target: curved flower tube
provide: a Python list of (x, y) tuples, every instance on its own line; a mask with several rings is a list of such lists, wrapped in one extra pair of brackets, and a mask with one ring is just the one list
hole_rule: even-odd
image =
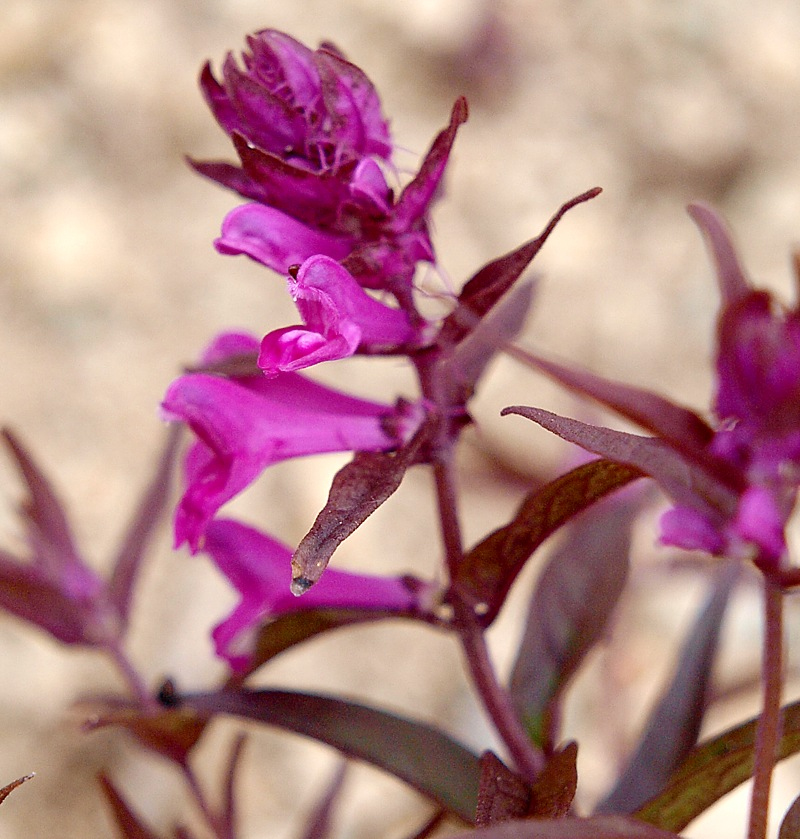
[[(175, 513), (175, 546), (187, 542), (193, 552), (198, 551), (206, 526), (222, 505), (249, 486), (269, 465), (293, 457), (329, 452), (356, 451), (386, 451), (397, 447), (410, 438), (421, 420), (420, 412), (406, 405), (392, 406), (358, 399), (315, 383), (295, 373), (282, 373), (270, 379), (257, 375), (230, 378), (204, 373), (190, 373), (177, 378), (168, 388), (161, 406), (164, 418), (185, 422), (197, 438), (186, 458), (187, 488)], [(205, 356), (206, 364), (223, 359), (225, 350), (235, 355), (259, 346), (253, 337), (238, 335), (218, 340)]]
[(430, 599), (431, 586), (413, 578), (364, 575), (329, 568), (316, 585), (300, 599), (291, 593), (289, 585), (291, 573), (291, 549), (277, 540), (255, 529), (232, 520), (217, 519), (208, 526), (203, 549), (240, 594), (241, 599), (231, 614), (213, 629), (212, 635), (217, 655), (225, 659), (236, 672), (245, 670), (252, 656), (257, 632), (267, 622), (288, 613), (318, 609), (341, 609), (406, 614), (419, 611), (426, 596)]
[(273, 331), (262, 340), (258, 365), (267, 376), (302, 369), (318, 363), (352, 356), (357, 351), (390, 351), (396, 348), (420, 345), (424, 340), (424, 327), (415, 328), (404, 310), (390, 307), (371, 297), (341, 265), (327, 256), (317, 255), (305, 261), (295, 276), (289, 279), (289, 290), (303, 318), (304, 326), (292, 326)]

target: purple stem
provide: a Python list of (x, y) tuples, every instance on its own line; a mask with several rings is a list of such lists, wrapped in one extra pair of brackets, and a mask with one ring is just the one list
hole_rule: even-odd
[(160, 707), (157, 700), (148, 689), (147, 685), (141, 675), (134, 666), (124, 649), (119, 638), (106, 644), (104, 648), (106, 652), (123, 677), (128, 686), (131, 693), (140, 703), (143, 709), (150, 710), (156, 710)]
[(771, 579), (764, 578), (765, 626), (762, 667), (763, 705), (756, 732), (753, 783), (751, 797), (748, 839), (766, 839), (771, 782), (781, 731), (781, 701), (783, 670), (783, 592)]
[(519, 772), (528, 782), (532, 782), (544, 767), (544, 755), (532, 743), (513, 706), (507, 691), (498, 681), (490, 658), (483, 631), (470, 607), (462, 602), (455, 602), (455, 624), (460, 636), (473, 682), (496, 729), (506, 746)]
[(225, 820), (216, 814), (211, 808), (203, 792), (196, 775), (190, 766), (184, 762), (181, 766), (186, 783), (204, 819), (212, 830), (214, 836), (218, 839), (235, 839)]

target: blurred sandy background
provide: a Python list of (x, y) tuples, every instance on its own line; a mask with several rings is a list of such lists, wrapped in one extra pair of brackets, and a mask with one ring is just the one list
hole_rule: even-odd
[[(310, 43), (332, 39), (374, 79), (392, 123), (401, 166), (411, 169), (461, 93), (469, 98), (472, 117), (459, 136), (435, 224), (441, 264), (457, 285), (486, 261), (537, 234), (560, 202), (597, 184), (606, 192), (568, 216), (535, 263), (544, 280), (526, 341), (641, 385), (655, 381), (671, 395), (703, 409), (709, 402), (709, 345), (717, 296), (701, 242), (683, 208), (690, 199), (705, 199), (723, 210), (736, 230), (745, 262), (758, 279), (789, 294), (789, 250), (800, 238), (800, 9), (792, 0), (599, 3), (546, 0), (337, 0), (3, 0), (0, 23), (0, 419), (19, 431), (50, 472), (72, 510), (79, 538), (98, 568), (109, 556), (163, 435), (155, 408), (168, 381), (218, 329), (238, 327), (261, 333), (294, 317), (281, 281), (247, 260), (218, 256), (210, 245), (223, 215), (238, 199), (188, 171), (182, 156), (229, 158), (232, 154), (195, 87), (200, 64), (240, 48), (247, 31), (278, 27)], [(0, 808), (0, 836), (81, 839), (114, 835), (92, 778), (105, 767), (161, 835), (187, 809), (169, 768), (137, 751), (119, 732), (81, 736), (69, 704), (88, 688), (116, 686), (115, 677), (96, 657), (62, 649), (5, 616), (0, 621), (0, 783), (35, 769), (39, 776)], [(391, 627), (336, 635), (276, 661), (262, 683), (339, 691), (445, 724), (467, 742), (484, 743), (483, 724), (464, 695), (460, 656), (453, 642), (418, 629)], [(169, 674), (184, 688), (202, 688), (220, 674), (205, 638), (234, 599), (204, 559), (172, 555), (164, 532), (159, 556), (145, 569), (131, 652), (154, 685)], [(523, 402), (570, 410), (577, 406), (533, 375), (502, 361), (480, 394), (475, 413), (483, 430), (469, 434), (464, 507), (470, 541), (508, 518), (523, 490), (497, 464), (534, 473), (545, 437), (520, 421), (498, 419), (500, 407)], [(254, 731), (241, 774), (244, 837), (292, 838), (335, 766), (331, 753), (294, 738)], [(616, 646), (624, 649), (619, 719), (636, 721), (670, 667), (669, 649), (702, 589), (681, 577), (660, 601), (629, 598), (622, 611)], [(412, 475), (390, 508), (359, 532), (335, 560), (343, 567), (428, 573), (438, 557), (425, 553), (431, 522), (421, 501), (429, 489), (424, 475)], [(325, 498), (326, 482), (342, 460), (328, 457), (275, 468), (238, 506), (238, 512), (290, 542), (300, 539)], [(402, 837), (428, 812), (412, 795), (377, 773), (355, 770), (338, 836)], [(601, 694), (586, 686), (574, 704), (566, 734), (583, 738), (584, 802), (602, 793), (610, 743), (588, 727), (608, 712)], [(355, 363), (323, 374), (363, 393), (390, 398), (409, 385), (400, 368)], [(758, 608), (744, 597), (728, 639), (728, 660), (756, 662)], [(5, 459), (0, 466), (0, 541), (13, 543), (18, 485)], [(492, 637), (500, 668), (508, 667), (525, 593), (523, 586)], [(719, 814), (686, 832), (691, 837), (723, 836)], [(779, 785), (784, 805), (800, 788), (797, 770), (786, 770)], [(206, 757), (226, 746), (231, 732), (221, 725), (206, 744)], [(550, 445), (543, 463), (549, 469), (562, 454)], [(754, 710), (752, 702), (736, 708), (733, 719)]]

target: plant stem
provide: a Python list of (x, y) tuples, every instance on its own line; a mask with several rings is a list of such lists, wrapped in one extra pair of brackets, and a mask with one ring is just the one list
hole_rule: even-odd
[(748, 839), (766, 839), (771, 782), (781, 731), (781, 700), (783, 669), (783, 595), (781, 589), (765, 576), (764, 583), (765, 625), (762, 664), (763, 704), (756, 731), (753, 783), (751, 797)]
[(144, 709), (151, 710), (159, 708), (159, 704), (148, 688), (143, 678), (136, 669), (118, 639), (105, 645), (105, 650), (123, 677), (133, 695), (141, 704)]
[(184, 762), (181, 766), (187, 785), (203, 817), (211, 829), (215, 837), (219, 839), (233, 839), (224, 820), (214, 813), (207, 801), (196, 775), (189, 764)]
[(508, 693), (498, 681), (490, 658), (483, 631), (469, 605), (457, 601), (454, 605), (455, 611), (455, 625), (459, 632), (472, 679), (495, 728), (505, 744), (519, 772), (530, 782), (541, 772), (544, 766), (544, 756), (531, 741), (512, 704)]

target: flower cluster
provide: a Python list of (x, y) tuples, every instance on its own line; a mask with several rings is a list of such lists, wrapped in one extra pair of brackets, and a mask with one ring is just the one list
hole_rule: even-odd
[(652, 393), (613, 382), (530, 355), (531, 362), (572, 389), (584, 392), (654, 433), (656, 437), (643, 437), (591, 426), (534, 408), (516, 407), (506, 411), (525, 416), (593, 452), (631, 464), (656, 480), (675, 504), (661, 518), (661, 543), (717, 555), (750, 560), (778, 584), (786, 586), (800, 583), (800, 573), (789, 561), (785, 531), (800, 489), (800, 308), (786, 309), (769, 292), (754, 288), (742, 269), (729, 234), (721, 218), (710, 208), (697, 204), (688, 209), (708, 241), (715, 263), (722, 304), (718, 318), (716, 359), (717, 387), (712, 406), (714, 421), (711, 425), (694, 412)]
[[(326, 452), (392, 452), (408, 444), (425, 421), (425, 402), (400, 400), (393, 406), (359, 399), (313, 382), (297, 371), (356, 354), (410, 354), (431, 346), (436, 330), (415, 308), (413, 278), (418, 262), (436, 260), (428, 231), (428, 214), (439, 187), (458, 127), (466, 118), (466, 104), (458, 100), (448, 125), (434, 141), (416, 176), (396, 196), (388, 181), (393, 176), (391, 136), (378, 96), (369, 78), (329, 43), (313, 51), (283, 33), (265, 29), (250, 37), (240, 65), (228, 54), (219, 81), (207, 64), (199, 82), (213, 114), (234, 143), (241, 165), (217, 162), (192, 162), (196, 170), (251, 200), (227, 214), (215, 246), (221, 254), (244, 255), (288, 277), (288, 289), (303, 322), (271, 331), (260, 340), (237, 332), (219, 335), (204, 352), (197, 367), (170, 384), (162, 403), (163, 417), (187, 424), (196, 438), (184, 462), (187, 486), (175, 515), (175, 540), (194, 551), (206, 550), (243, 594), (242, 604), (215, 632), (218, 651), (236, 667), (246, 666), (243, 642), (265, 618), (292, 610), (285, 597), (275, 598), (275, 556), (287, 575), (292, 552), (265, 536), (215, 518), (221, 507), (251, 484), (269, 465), (289, 458)], [(405, 607), (411, 608), (411, 590), (389, 581), (372, 580), (367, 588), (351, 575), (345, 580), (359, 606), (390, 609), (382, 592), (398, 590)], [(302, 601), (307, 608), (340, 584), (335, 573), (318, 596)], [(261, 563), (251, 561), (256, 541), (263, 549)]]

